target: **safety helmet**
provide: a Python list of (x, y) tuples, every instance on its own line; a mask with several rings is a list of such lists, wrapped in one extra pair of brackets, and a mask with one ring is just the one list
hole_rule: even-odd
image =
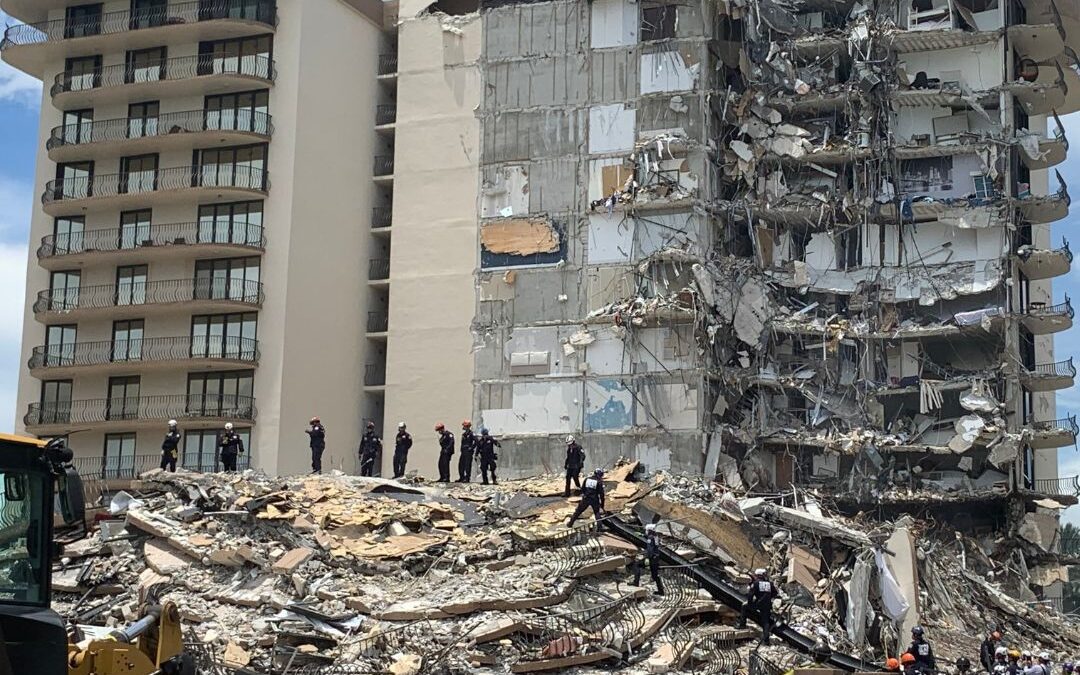
[(1015, 649), (1013, 649), (1008, 651), (1008, 656), (1013, 659), (1019, 659), (1022, 655), (1020, 651)]
[(445, 429), (444, 424), (440, 422), (435, 425), (434, 429), (437, 431), (442, 431)]
[(822, 640), (818, 640), (813, 646), (811, 650), (811, 655), (820, 662), (828, 661), (832, 656), (832, 651), (828, 644)]
[(178, 423), (175, 419), (170, 419), (168, 422), (168, 426), (171, 427), (176, 427)]
[(968, 671), (971, 667), (971, 662), (967, 657), (961, 656), (956, 661), (956, 667), (958, 671), (963, 672)]
[(758, 568), (754, 570), (754, 575), (758, 577), (763, 577), (767, 575), (767, 569), (763, 568)]
[(568, 435), (565, 440), (566, 444), (570, 444), (574, 442), (576, 438), (572, 435)]
[(995, 656), (1005, 657), (1008, 656), (1008, 650), (1003, 646), (998, 646), (995, 651)]
[(317, 416), (315, 416), (311, 418), (310, 422), (311, 424), (315, 424), (320, 423), (321, 419)]
[(911, 631), (913, 637), (922, 637), (924, 634), (924, 629), (920, 626), (914, 626)]
[(1032, 656), (1031, 652), (1025, 650), (1021, 652), (1022, 659), (1023, 658), (1031, 658)]
[(375, 428), (375, 424), (373, 421), (369, 421), (367, 424), (367, 428), (369, 429), (373, 429)]
[(900, 667), (899, 661), (895, 657), (891, 657), (886, 660), (885, 669), (888, 671), (898, 671)]
[(227, 422), (224, 426), (225, 430), (229, 431), (233, 429), (233, 425), (231, 422)]
[(485, 436), (489, 435), (489, 431), (486, 427), (482, 427), (480, 430), (481, 436)]
[(901, 663), (904, 665), (909, 665), (915, 663), (915, 657), (910, 652), (906, 652), (901, 655)]
[(403, 422), (399, 422), (398, 427), (398, 429), (402, 429), (402, 430), (406, 428), (406, 423), (402, 421)]
[(656, 524), (654, 523), (650, 523), (646, 524), (645, 529), (646, 533), (648, 533), (655, 532), (656, 528)]
[(1051, 660), (1051, 657), (1049, 653), (1044, 651), (1040, 653), (1038, 658), (1043, 661), (1047, 661), (1047, 662)]
[(471, 428), (472, 425), (470, 420), (466, 419), (462, 421), (462, 427), (465, 428)]

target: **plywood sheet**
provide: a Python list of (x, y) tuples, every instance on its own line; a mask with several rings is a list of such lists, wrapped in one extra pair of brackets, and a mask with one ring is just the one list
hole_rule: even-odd
[(522, 218), (510, 218), (503, 220), (493, 221), (482, 225), (480, 237), (482, 246), (490, 253), (514, 255), (528, 255), (559, 252), (560, 246), (560, 235), (546, 219)]

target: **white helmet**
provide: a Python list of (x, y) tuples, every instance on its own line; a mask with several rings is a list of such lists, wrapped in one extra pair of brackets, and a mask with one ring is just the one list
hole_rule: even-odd
[(233, 425), (231, 422), (227, 422), (224, 426), (225, 430), (229, 431), (233, 429)]
[(576, 438), (572, 435), (568, 435), (566, 438), (566, 444), (570, 444), (574, 442)]
[(759, 568), (754, 571), (754, 575), (760, 577), (766, 576), (768, 571), (764, 568)]
[(406, 427), (406, 423), (402, 421), (403, 422), (399, 422), (398, 427), (398, 429), (405, 429)]
[(1051, 658), (1049, 653), (1044, 651), (1044, 652), (1040, 653), (1039, 658), (1041, 660), (1046, 661), (1050, 661), (1050, 657)]
[(1003, 646), (996, 647), (995, 654), (997, 656), (1007, 656), (1008, 652), (1007, 648)]
[(174, 419), (170, 419), (168, 422), (168, 427), (173, 427), (177, 426), (178, 422)]
[(655, 523), (650, 523), (646, 524), (645, 529), (646, 533), (648, 533), (655, 532), (657, 527)]

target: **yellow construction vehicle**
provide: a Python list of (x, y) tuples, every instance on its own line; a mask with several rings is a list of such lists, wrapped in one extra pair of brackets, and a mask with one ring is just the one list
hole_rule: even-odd
[(178, 609), (172, 602), (162, 605), (149, 608), (143, 617), (122, 630), (116, 630), (98, 639), (78, 640), (79, 636), (73, 636), (77, 640), (68, 645), (68, 675), (149, 675), (156, 672), (165, 675), (195, 675), (194, 661), (183, 650), (182, 633)]

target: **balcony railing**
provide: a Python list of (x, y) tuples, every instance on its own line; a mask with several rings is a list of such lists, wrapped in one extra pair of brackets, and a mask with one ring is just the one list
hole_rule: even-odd
[(364, 382), (365, 386), (381, 386), (385, 385), (385, 364), (367, 363), (365, 369)]
[(389, 176), (393, 174), (394, 170), (394, 155), (380, 155), (375, 157), (374, 162), (374, 176)]
[(1080, 433), (1080, 426), (1078, 426), (1075, 415), (1068, 417), (1055, 420), (1043, 421), (1035, 421), (1030, 423), (1033, 430), (1038, 433), (1067, 433), (1075, 437)]
[(1053, 305), (1041, 305), (1033, 303), (1027, 308), (1026, 315), (1034, 317), (1046, 317), (1058, 315), (1067, 315), (1070, 319), (1074, 318), (1075, 312), (1070, 300), (1067, 296), (1064, 302)]
[[(146, 472), (160, 467), (161, 453), (152, 455), (79, 457), (74, 458), (72, 463), (84, 480), (134, 479)], [(218, 457), (199, 454), (189, 458), (182, 453), (177, 466), (193, 471), (205, 473), (218, 472), (223, 470)], [(250, 451), (237, 456), (237, 470), (241, 471), (250, 468)]]
[(68, 402), (32, 403), (22, 421), (28, 426), (83, 424), (116, 421), (146, 421), (174, 419), (178, 420), (189, 419), (255, 420), (257, 413), (254, 398), (246, 396), (224, 395), (203, 396), (170, 395), (75, 400)]
[(264, 229), (261, 225), (242, 223), (223, 225), (212, 222), (195, 222), (102, 229), (43, 237), (36, 255), (40, 259), (92, 252), (107, 252), (169, 246), (211, 244), (238, 246), (263, 249), (266, 243)]
[(264, 299), (262, 284), (254, 281), (235, 279), (204, 279), (200, 278), (90, 286), (78, 288), (46, 290), (39, 293), (33, 307), (35, 313), (52, 312), (62, 312), (84, 309), (97, 309), (122, 306), (136, 306), (210, 300), (233, 302), (256, 306), (261, 305)]
[(369, 312), (367, 322), (367, 332), (372, 333), (380, 333), (388, 331), (388, 312)]
[(1043, 494), (1063, 496), (1076, 496), (1080, 497), (1080, 476), (1072, 476), (1068, 477), (1053, 479), (1034, 479), (1034, 491)]
[(269, 189), (269, 173), (263, 169), (244, 165), (215, 164), (199, 166), (170, 168), (114, 174), (108, 174), (49, 181), (40, 201), (46, 205), (54, 202), (135, 194), (142, 194), (193, 188), (228, 188), (264, 192)]
[(379, 56), (377, 75), (390, 75), (397, 72), (398, 62), (398, 53), (386, 53)]
[(119, 118), (54, 127), (46, 144), (47, 149), (51, 150), (58, 147), (166, 136), (183, 133), (233, 131), (269, 136), (273, 133), (272, 117), (268, 113), (243, 109), (227, 109), (223, 110), (197, 110), (162, 114), (154, 117), (142, 118)]
[(1068, 378), (1075, 378), (1077, 372), (1071, 356), (1068, 360), (1044, 364), (1039, 364), (1027, 371), (1029, 375), (1038, 376)]
[(64, 71), (56, 76), (50, 91), (51, 96), (67, 93), (133, 84), (163, 81), (176, 81), (211, 75), (233, 75), (250, 77), (271, 81), (276, 77), (274, 63), (268, 56), (252, 55), (236, 57), (220, 57), (212, 55), (196, 55), (164, 59), (145, 66), (134, 66), (126, 64), (107, 66), (87, 72)]
[(381, 280), (385, 280), (389, 278), (390, 262), (388, 258), (369, 259), (369, 280), (376, 281)]
[(257, 339), (234, 337), (183, 336), (162, 338), (142, 338), (39, 346), (34, 349), (28, 363), (29, 368), (71, 367), (126, 363), (174, 361), (193, 359), (219, 359), (256, 363), (260, 356)]
[(382, 104), (377, 106), (376, 111), (376, 125), (384, 125), (394, 123), (396, 119), (396, 105), (392, 104)]
[(73, 20), (58, 19), (32, 24), (22, 24), (9, 27), (6, 31), (0, 49), (17, 46), (55, 42), (67, 39), (100, 35), (110, 35), (151, 28), (226, 19), (253, 21), (272, 26), (276, 24), (276, 9), (274, 0), (199, 0), (191, 2), (182, 2), (128, 11), (115, 11)]
[(371, 227), (376, 229), (390, 227), (392, 223), (392, 207), (388, 206), (381, 206), (377, 207), (373, 207), (372, 214), (372, 220)]

